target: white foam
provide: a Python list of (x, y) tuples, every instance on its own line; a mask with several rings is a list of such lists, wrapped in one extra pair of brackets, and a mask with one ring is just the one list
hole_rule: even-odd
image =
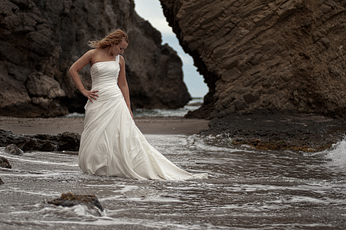
[(5, 157), (5, 158), (22, 162), (27, 162), (40, 164), (53, 165), (60, 165), (74, 167), (78, 166), (77, 164), (73, 163), (74, 164), (62, 162), (56, 162), (48, 161), (38, 160), (28, 159), (24, 157), (18, 157), (6, 155), (7, 156), (0, 154), (1, 157)]
[[(235, 152), (239, 151), (238, 149), (227, 147), (221, 147), (217, 146), (209, 145), (205, 143), (204, 139), (197, 135), (192, 135), (188, 137), (187, 136), (186, 144), (190, 149), (194, 149), (203, 151), (214, 152)], [(218, 139), (216, 138), (221, 138), (223, 137), (213, 136), (207, 136), (209, 137), (205, 137), (205, 139), (206, 141), (211, 140)], [(232, 139), (227, 140), (230, 142), (231, 140)]]
[(60, 195), (60, 193), (54, 192), (47, 193), (43, 192), (37, 192), (28, 190), (24, 190), (19, 188), (11, 187), (9, 187), (9, 189), (11, 192), (12, 193), (16, 192), (17, 193), (35, 195), (43, 196), (54, 197)]
[(45, 178), (52, 177), (60, 176), (63, 174), (58, 173), (54, 173), (40, 174), (36, 174), (38, 173), (30, 174), (32, 173), (25, 171), (27, 172), (25, 172), (18, 174), (2, 173), (0, 173), (0, 176), (17, 177), (36, 177), (34, 178), (45, 177)]
[(345, 139), (334, 145), (332, 149), (326, 152), (327, 153), (326, 157), (331, 160), (328, 164), (331, 166), (341, 167), (345, 167), (346, 165), (346, 137)]

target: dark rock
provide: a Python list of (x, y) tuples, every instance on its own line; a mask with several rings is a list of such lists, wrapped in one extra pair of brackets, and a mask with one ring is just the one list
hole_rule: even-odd
[(30, 151), (34, 150), (43, 151), (78, 151), (80, 142), (80, 135), (76, 133), (65, 132), (61, 134), (36, 134), (32, 135), (26, 134), (14, 134), (10, 131), (0, 129), (0, 146), (6, 146), (12, 144), (17, 146), (24, 151)]
[[(89, 1), (79, 0), (74, 1), (36, 0), (15, 1), (3, 0), (0, 3), (0, 13), (1, 17), (0, 26), (0, 115), (22, 117), (51, 117), (65, 115), (70, 112), (84, 112), (84, 106), (87, 100), (75, 87), (67, 71), (72, 63), (89, 50), (88, 41), (102, 38), (114, 29), (120, 28), (129, 34), (130, 43), (124, 55), (131, 97), (132, 108), (176, 108), (183, 107), (191, 98), (183, 81), (182, 63), (176, 52), (166, 45), (162, 45), (161, 34), (146, 21), (139, 17), (134, 10), (134, 0), (99, 1), (93, 0)], [(91, 88), (91, 81), (88, 67), (79, 72), (86, 88)]]
[[(224, 117), (233, 113), (223, 111), (235, 106), (237, 114), (247, 114), (262, 111), (313, 113), (325, 116), (339, 116), (344, 117), (346, 113), (346, 82), (345, 77), (346, 67), (345, 60), (346, 50), (344, 46), (346, 42), (345, 31), (346, 20), (345, 13), (345, 1), (331, 1), (319, 0), (311, 1), (291, 0), (277, 1), (273, 0), (233, 1), (217, 0), (213, 1), (205, 0), (160, 0), (165, 16), (180, 42), (185, 52), (189, 53), (193, 58), (198, 70), (203, 76), (209, 88), (209, 92), (204, 100), (204, 104), (199, 110), (189, 113), (187, 117), (209, 118)], [(233, 101), (229, 100), (230, 95), (235, 96)]]
[(0, 177), (0, 185), (4, 184), (4, 183)]
[(13, 155), (21, 155), (23, 154), (23, 150), (22, 150), (19, 148), (14, 144), (9, 144), (11, 145), (8, 145), (5, 149), (6, 152)]
[(316, 152), (331, 148), (333, 144), (337, 143), (345, 138), (346, 123), (346, 119), (333, 118), (317, 115), (310, 114), (268, 113), (257, 113), (242, 115), (234, 113), (222, 118), (212, 119), (209, 124), (210, 129), (201, 131), (201, 135), (206, 136), (213, 135), (225, 140), (224, 145), (228, 146), (229, 144), (236, 145), (240, 145), (245, 144), (250, 145), (258, 149), (283, 150), (287, 149), (295, 151)]
[(76, 133), (65, 132), (63, 133), (58, 135), (59, 144), (58, 147), (58, 151), (66, 151), (64, 150), (73, 151), (78, 151), (79, 147), (80, 139), (80, 135)]
[(53, 204), (58, 206), (71, 207), (79, 204), (86, 205), (87, 207), (92, 209), (92, 208), (96, 207), (101, 211), (103, 211), (103, 208), (98, 199), (95, 195), (75, 195), (69, 192), (70, 193), (62, 194), (60, 198), (55, 199), (51, 201), (48, 201), (49, 204)]
[(9, 162), (5, 157), (0, 157), (0, 167), (3, 168), (7, 168), (11, 169), (12, 167)]
[(58, 97), (63, 97), (65, 96), (65, 92), (60, 88), (60, 84), (53, 78), (43, 75), (40, 74), (42, 73), (35, 73), (28, 76), (28, 79), (26, 83), (26, 87), (28, 92), (30, 96), (35, 97), (42, 97), (48, 99), (50, 99)]

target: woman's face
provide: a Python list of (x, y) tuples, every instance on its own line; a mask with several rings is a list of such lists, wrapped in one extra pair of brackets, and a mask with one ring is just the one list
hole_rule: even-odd
[(120, 54), (124, 53), (124, 50), (127, 48), (128, 44), (124, 39), (120, 42), (120, 43), (111, 47), (111, 53), (115, 56), (119, 55)]

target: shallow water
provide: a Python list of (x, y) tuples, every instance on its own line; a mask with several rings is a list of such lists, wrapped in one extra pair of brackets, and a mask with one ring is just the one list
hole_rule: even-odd
[[(0, 229), (251, 229), (346, 229), (346, 140), (339, 143), (333, 150), (312, 154), (295, 153), (288, 151), (259, 151), (244, 146), (237, 149), (205, 144), (215, 141), (216, 137), (201, 138), (197, 136), (146, 135), (148, 141), (166, 156), (181, 167), (195, 173), (205, 172), (209, 173), (209, 179), (186, 181), (146, 181), (85, 175), (81, 172), (77, 164), (77, 155), (62, 153), (36, 152), (26, 153), (22, 156), (15, 156), (4, 153), (4, 148), (0, 148), (0, 156), (6, 157), (12, 165), (12, 170), (0, 169), (0, 177), (6, 183), (0, 186), (1, 195), (0, 212)], [(95, 194), (104, 208), (104, 212), (81, 205), (69, 208), (51, 205), (46, 202), (54, 199), (67, 192), (78, 194)]]
[[(176, 109), (139, 109), (139, 108), (133, 111), (133, 116), (136, 117), (184, 117), (189, 111), (193, 111), (198, 109), (203, 103), (203, 98), (193, 98), (189, 103), (182, 108)], [(65, 116), (63, 117), (66, 118), (82, 118), (86, 115), (83, 113), (72, 113)]]

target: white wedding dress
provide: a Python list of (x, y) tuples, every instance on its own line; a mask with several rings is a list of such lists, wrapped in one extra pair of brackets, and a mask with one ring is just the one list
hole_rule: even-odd
[(79, 153), (79, 166), (84, 172), (95, 175), (110, 176), (114, 176), (126, 178), (147, 179), (176, 180), (199, 178), (206, 178), (207, 174), (192, 174), (180, 169), (150, 145), (136, 125), (130, 114), (122, 93), (117, 83), (120, 70), (119, 59), (119, 54), (114, 61), (98, 62), (92, 65), (90, 70), (92, 79), (92, 91), (98, 90), (99, 97), (92, 102), (88, 101), (85, 107), (85, 112), (84, 129), (81, 138)]

